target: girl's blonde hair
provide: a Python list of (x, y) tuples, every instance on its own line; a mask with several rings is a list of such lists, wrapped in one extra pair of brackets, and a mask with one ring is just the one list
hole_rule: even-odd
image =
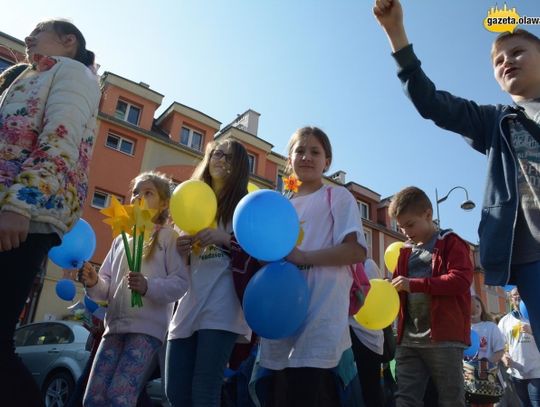
[[(167, 203), (166, 207), (157, 215), (155, 224), (161, 226), (165, 225), (169, 219), (169, 202), (171, 197), (173, 185), (172, 180), (165, 174), (155, 171), (148, 171), (140, 174), (131, 181), (130, 190), (133, 191), (139, 183), (149, 181), (154, 185), (158, 194), (160, 201)], [(160, 228), (158, 227), (153, 231), (151, 236), (143, 251), (143, 256), (145, 259), (150, 258), (153, 254)]]
[(212, 180), (209, 169), (210, 164), (210, 160), (214, 151), (221, 146), (228, 146), (230, 155), (229, 168), (229, 172), (227, 176), (223, 187), (217, 199), (218, 205), (216, 218), (218, 222), (221, 221), (223, 225), (227, 225), (232, 219), (236, 207), (238, 203), (247, 193), (247, 187), (249, 180), (249, 161), (247, 152), (244, 146), (239, 142), (231, 138), (225, 138), (224, 140), (211, 142), (207, 146), (203, 160), (196, 167), (191, 178), (203, 181), (210, 186), (212, 186)]
[(472, 300), (476, 300), (480, 303), (481, 307), (481, 311), (480, 320), (483, 321), (488, 321), (493, 322), (493, 319), (491, 315), (487, 310), (481, 298), (477, 295), (473, 295), (471, 296)]
[[(326, 157), (329, 161), (328, 167), (323, 171), (326, 172), (330, 166), (332, 161), (332, 149), (331, 144), (329, 138), (325, 132), (319, 128), (314, 126), (307, 126), (302, 128), (297, 129), (290, 138), (287, 149), (289, 158), (292, 156), (295, 145), (301, 140), (309, 136), (312, 136), (316, 138), (322, 146)], [(285, 169), (286, 174), (291, 174), (293, 171), (292, 166), (288, 163)]]

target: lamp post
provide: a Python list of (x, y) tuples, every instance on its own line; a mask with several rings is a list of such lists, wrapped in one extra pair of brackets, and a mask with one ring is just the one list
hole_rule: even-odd
[(437, 189), (435, 189), (436, 195), (436, 205), (437, 219), (437, 223), (439, 227), (441, 226), (439, 214), (439, 204), (443, 202), (447, 199), (451, 192), (457, 189), (462, 189), (465, 193), (466, 199), (460, 206), (464, 211), (469, 211), (475, 208), (475, 203), (471, 200), (469, 200), (468, 191), (464, 187), (460, 186), (455, 186), (445, 195), (443, 197), (439, 198)]

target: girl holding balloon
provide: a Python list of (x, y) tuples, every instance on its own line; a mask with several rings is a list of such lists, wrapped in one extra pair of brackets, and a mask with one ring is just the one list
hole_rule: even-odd
[[(350, 265), (363, 261), (366, 254), (366, 243), (356, 201), (350, 192), (343, 187), (329, 186), (323, 184), (323, 173), (327, 171), (332, 161), (332, 151), (329, 139), (323, 131), (315, 127), (304, 127), (294, 133), (289, 143), (288, 164), (300, 182), (297, 190), (292, 196), (291, 201), (301, 222), (304, 236), (301, 242), (285, 259), (299, 266), (311, 292), (306, 321), (293, 336), (275, 340), (261, 338), (260, 365), (273, 371), (272, 391), (266, 405), (283, 407), (304, 405), (331, 406), (341, 405), (338, 381), (342, 384), (341, 389), (353, 383), (350, 393), (355, 393), (357, 405), (362, 405), (361, 393), (351, 348), (348, 317), (349, 297), (352, 281)], [(340, 379), (336, 381), (336, 373)]]
[[(166, 335), (168, 324), (172, 316), (174, 302), (181, 298), (187, 290), (189, 281), (185, 266), (176, 248), (177, 234), (171, 227), (167, 227), (169, 201), (171, 193), (171, 181), (167, 176), (154, 172), (145, 172), (136, 177), (132, 183), (132, 202), (143, 197), (149, 209), (157, 210), (152, 220), (155, 226), (149, 241), (144, 247), (141, 272), (130, 272), (121, 235), (114, 240), (98, 274), (90, 263), (85, 263), (80, 273), (80, 278), (85, 285), (90, 298), (99, 301), (108, 300), (108, 307), (104, 322), (105, 330), (93, 364), (83, 404), (87, 407), (108, 405), (121, 406), (134, 406), (141, 389), (145, 385), (154, 356), (161, 347)], [(144, 298), (143, 307), (133, 307), (131, 303), (131, 291), (140, 293)]]
[(497, 365), (504, 354), (505, 348), (505, 340), (503, 335), (489, 313), (488, 313), (482, 300), (478, 295), (471, 295), (471, 332), (475, 332), (478, 337), (478, 347), (477, 351), (467, 363), (475, 370), (465, 369), (465, 381), (466, 397), (469, 402), (471, 407), (480, 406), (489, 407), (493, 406), (493, 402), (486, 402), (481, 399), (475, 398), (477, 396), (468, 392), (467, 382), (473, 378), (470, 375), (475, 373), (482, 377), (480, 370), (493, 371), (493, 379), (498, 382)]
[[(236, 341), (249, 342), (251, 331), (246, 322), (235, 287), (231, 261), (232, 221), (234, 211), (238, 203), (247, 193), (249, 174), (249, 162), (246, 150), (239, 142), (231, 138), (208, 144), (203, 160), (194, 171), (192, 180), (202, 181), (201, 190), (208, 190), (209, 197), (204, 196), (192, 205), (197, 207), (217, 197), (217, 213), (210, 214), (206, 225), (197, 222), (197, 208), (185, 207), (183, 212), (176, 214), (174, 208), (172, 215), (176, 223), (185, 233), (178, 238), (178, 249), (190, 269), (191, 285), (186, 295), (180, 302), (169, 327), (168, 343), (166, 353), (165, 384), (168, 400), (174, 406), (219, 406), (222, 385), (226, 366)], [(180, 184), (177, 199), (182, 200), (183, 188)], [(216, 227), (208, 227), (214, 218), (217, 223)], [(185, 200), (191, 199), (186, 195)]]
[(36, 275), (41, 271), (49, 250), (60, 243), (63, 236), (75, 223), (80, 216), (87, 191), (87, 176), (96, 123), (100, 92), (97, 78), (93, 70), (94, 54), (86, 49), (86, 42), (80, 30), (71, 23), (61, 20), (43, 21), (25, 38), (27, 61), (6, 70), (0, 77), (0, 225), (0, 268), (3, 273), (3, 283), (6, 288), (0, 297), (1, 322), (0, 333), (0, 364), (2, 371), (0, 378), (0, 393), (9, 394), (11, 405), (29, 406), (42, 405), (42, 396), (32, 376), (14, 353), (13, 338), (14, 330)]

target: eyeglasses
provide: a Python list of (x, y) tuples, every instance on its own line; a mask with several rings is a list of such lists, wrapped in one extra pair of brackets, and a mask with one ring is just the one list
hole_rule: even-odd
[(225, 153), (221, 150), (214, 150), (211, 154), (211, 158), (217, 160), (221, 160), (224, 156), (226, 161), (226, 162), (230, 162), (232, 158), (232, 154), (229, 154)]

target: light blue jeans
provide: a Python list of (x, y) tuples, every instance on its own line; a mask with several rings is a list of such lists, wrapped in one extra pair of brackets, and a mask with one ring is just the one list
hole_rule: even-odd
[(429, 378), (431, 377), (438, 391), (439, 407), (465, 407), (465, 398), (463, 372), (463, 348), (453, 347), (417, 348), (397, 345), (396, 351), (396, 372), (398, 389), (395, 394), (396, 400), (396, 407), (420, 407), (424, 405), (423, 400)]
[(512, 273), (514, 274), (517, 288), (521, 298), (524, 302), (527, 308), (530, 323), (534, 338), (537, 346), (540, 350), (540, 288), (540, 261), (528, 263), (522, 265), (512, 266)]
[(239, 334), (220, 330), (199, 330), (188, 338), (169, 340), (167, 346), (165, 361), (165, 386), (167, 398), (173, 407), (220, 407), (221, 388), (224, 377), (224, 371)]

